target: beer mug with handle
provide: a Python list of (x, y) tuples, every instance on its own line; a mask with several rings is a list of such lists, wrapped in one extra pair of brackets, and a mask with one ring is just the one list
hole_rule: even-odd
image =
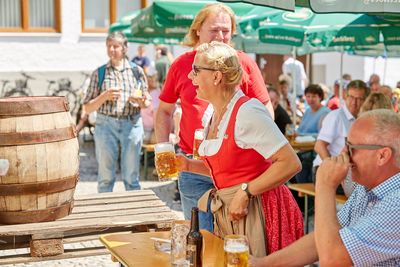
[(224, 267), (249, 267), (249, 247), (247, 237), (243, 235), (226, 235), (224, 238)]
[(173, 179), (177, 179), (178, 175), (178, 171), (176, 158), (175, 151), (173, 144), (168, 142), (159, 143), (154, 146), (155, 152), (155, 165), (158, 176), (160, 181), (167, 181)]

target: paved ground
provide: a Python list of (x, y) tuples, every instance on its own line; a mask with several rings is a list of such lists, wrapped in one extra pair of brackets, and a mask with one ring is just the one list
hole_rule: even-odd
[[(81, 195), (97, 193), (97, 165), (94, 154), (94, 144), (89, 133), (84, 136), (80, 135), (80, 180), (77, 185), (75, 195)], [(112, 262), (109, 255), (104, 255), (102, 256), (97, 256), (62, 260), (39, 262), (35, 263), (8, 265), (9, 266), (21, 266), (44, 267), (62, 266), (63, 267), (80, 267), (84, 266), (103, 267), (116, 267), (120, 265)], [(176, 192), (175, 182), (158, 182), (156, 177), (152, 175), (152, 169), (149, 170), (149, 181), (141, 181), (141, 185), (143, 189), (150, 189), (154, 191), (158, 197), (162, 200), (176, 213), (179, 218), (183, 218), (183, 214), (181, 208), (180, 203), (173, 200)], [(116, 185), (115, 183), (114, 192), (118, 192), (125, 191), (123, 184), (118, 174)], [(95, 242), (91, 241), (78, 244), (74, 244), (74, 248), (81, 247), (92, 246), (100, 243), (100, 241)], [(28, 253), (27, 249), (18, 249), (20, 250), (6, 251), (0, 251), (0, 255), (4, 255), (14, 253)], [(142, 178), (143, 176), (143, 169), (142, 171)]]

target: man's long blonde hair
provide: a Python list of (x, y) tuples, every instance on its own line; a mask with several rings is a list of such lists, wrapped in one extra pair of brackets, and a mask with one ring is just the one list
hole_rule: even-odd
[(234, 12), (231, 8), (221, 3), (216, 3), (214, 4), (208, 4), (198, 12), (190, 27), (189, 32), (186, 34), (185, 39), (183, 44), (190, 47), (194, 47), (198, 45), (199, 39), (197, 32), (201, 27), (204, 22), (211, 14), (215, 14), (224, 13), (229, 15), (231, 20), (231, 34), (234, 34), (236, 31), (236, 21)]

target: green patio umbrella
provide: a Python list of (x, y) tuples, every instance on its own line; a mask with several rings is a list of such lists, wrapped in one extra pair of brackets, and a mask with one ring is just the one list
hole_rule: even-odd
[(400, 13), (400, 3), (395, 0), (393, 1), (375, 0), (352, 1), (346, 0), (308, 0), (307, 4), (314, 12), (319, 13), (335, 13), (337, 12), (352, 13), (377, 14)]
[[(191, 0), (187, 1), (177, 0), (155, 0), (150, 6), (142, 10), (137, 17), (133, 18), (131, 22), (131, 32), (133, 36), (147, 38), (163, 38), (174, 39), (182, 41), (199, 10), (209, 3), (217, 3), (217, 1), (205, 0)], [(227, 5), (232, 8), (237, 17), (243, 16), (252, 10), (255, 6), (247, 4), (234, 3)]]
[(221, 2), (240, 2), (272, 7), (285, 10), (294, 11), (296, 6), (301, 7), (307, 7), (316, 13), (360, 13), (385, 16), (400, 16), (400, 3), (396, 0), (390, 0), (392, 1), (384, 0), (338, 0), (217, 0)]
[(294, 11), (295, 7), (295, 0), (241, 0), (243, 1), (237, 0), (219, 0), (217, 1), (228, 3), (240, 2), (253, 4), (256, 5), (271, 7), (284, 10)]
[(180, 40), (166, 38), (164, 37), (158, 37), (152, 38), (142, 37), (138, 37), (133, 35), (131, 29), (131, 21), (140, 14), (141, 10), (136, 10), (124, 16), (119, 20), (111, 25), (109, 29), (110, 34), (112, 32), (119, 31), (123, 32), (128, 39), (129, 42), (149, 44), (149, 43), (156, 44), (167, 44), (172, 45), (179, 44)]
[(400, 22), (388, 20), (379, 17), (362, 14), (332, 13), (334, 14), (315, 14), (310, 9), (304, 8), (296, 8), (296, 12), (288, 12), (284, 11), (278, 12), (262, 13), (254, 17), (244, 18), (239, 21), (240, 32), (244, 35), (249, 34), (253, 34), (257, 30), (260, 41), (265, 43), (291, 46), (295, 47), (302, 47), (305, 43), (311, 47), (322, 48), (332, 47), (339, 50), (355, 49), (355, 48), (368, 46), (372, 48), (378, 44), (382, 43), (387, 46), (391, 46), (400, 45)]

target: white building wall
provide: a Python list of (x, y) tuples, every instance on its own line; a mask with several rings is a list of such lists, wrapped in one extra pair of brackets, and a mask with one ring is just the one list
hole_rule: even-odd
[[(341, 54), (337, 52), (331, 52), (327, 53), (317, 53), (313, 54), (313, 64), (314, 68), (320, 66), (325, 67), (324, 77), (319, 77), (314, 75), (313, 80), (324, 83), (330, 87), (331, 87), (336, 79), (340, 78), (341, 74), (340, 75)], [(364, 68), (362, 67), (364, 64), (364, 58), (357, 56), (352, 56), (344, 54), (343, 57), (343, 73), (347, 73), (351, 75), (353, 79), (359, 79), (364, 80)]]

